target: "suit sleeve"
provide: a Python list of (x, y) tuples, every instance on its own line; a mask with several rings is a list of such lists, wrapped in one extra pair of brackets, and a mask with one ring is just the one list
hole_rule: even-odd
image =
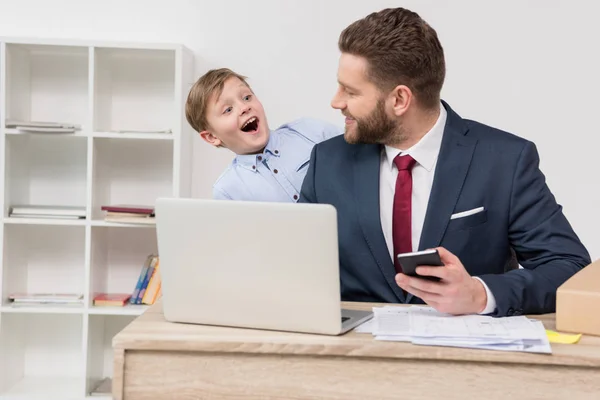
[(522, 269), (513, 270), (501, 275), (484, 275), (480, 277), (488, 286), (496, 298), (497, 304), (495, 315), (500, 316), (554, 312), (556, 307), (556, 291), (560, 285), (581, 269), (590, 263), (590, 256), (570, 225), (547, 185), (543, 174), (539, 168), (539, 156), (534, 143), (527, 142), (520, 155), (513, 178), (510, 203), (508, 232), (510, 245), (514, 249)]
[(299, 203), (317, 203), (317, 199), (315, 185), (315, 173), (317, 166), (317, 151), (318, 145), (314, 145), (312, 149), (308, 169), (301, 188)]

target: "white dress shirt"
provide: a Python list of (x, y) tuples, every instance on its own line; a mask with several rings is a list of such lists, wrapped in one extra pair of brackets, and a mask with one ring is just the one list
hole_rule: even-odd
[[(412, 170), (411, 225), (412, 251), (418, 251), (421, 235), (434, 178), (437, 161), (440, 149), (447, 117), (447, 113), (444, 106), (440, 104), (440, 114), (436, 122), (429, 132), (417, 143), (409, 149), (403, 150), (388, 146), (382, 150), (380, 164), (380, 216), (382, 229), (391, 259), (394, 261), (392, 228), (393, 218), (393, 205), (396, 182), (398, 171), (393, 160), (398, 154), (411, 156), (416, 162)], [(495, 298), (485, 283), (481, 279), (477, 278), (483, 284), (487, 295), (487, 304), (481, 314), (487, 314), (493, 312), (496, 307)]]

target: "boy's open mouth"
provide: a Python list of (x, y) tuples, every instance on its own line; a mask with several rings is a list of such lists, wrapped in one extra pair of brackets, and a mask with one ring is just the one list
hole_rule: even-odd
[(251, 117), (242, 125), (241, 129), (243, 132), (250, 133), (255, 133), (258, 131), (259, 121), (257, 117)]

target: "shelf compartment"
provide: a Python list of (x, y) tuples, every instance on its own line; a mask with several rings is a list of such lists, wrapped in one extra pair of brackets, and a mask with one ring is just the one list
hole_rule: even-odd
[(8, 216), (10, 207), (16, 205), (28, 205), (67, 206), (86, 207), (87, 137), (71, 137), (48, 135), (8, 135), (6, 139), (5, 205), (4, 216)]
[(85, 394), (89, 395), (104, 378), (113, 378), (113, 362), (114, 358), (112, 344), (113, 337), (133, 321), (135, 317), (131, 316), (115, 316), (89, 315), (89, 326), (87, 364), (87, 377)]
[(80, 125), (83, 130), (89, 122), (89, 48), (77, 46), (60, 46), (17, 44), (6, 44), (6, 119), (25, 121), (60, 122)]
[(93, 307), (93, 299), (96, 294), (103, 293), (133, 293), (140, 274), (148, 255), (157, 253), (156, 230), (148, 229), (107, 227), (92, 227), (92, 242), (90, 296), (89, 310), (91, 314), (139, 315), (145, 308), (141, 306), (133, 307), (129, 306), (121, 307)]
[(58, 305), (53, 307), (31, 305), (12, 307), (8, 300), (8, 296), (12, 293), (64, 293), (83, 294), (85, 270), (85, 226), (15, 225), (9, 224), (4, 226), (4, 245), (3, 264), (4, 268), (2, 294), (2, 300), (3, 312), (26, 313), (28, 308), (48, 312), (61, 311), (65, 313), (82, 312), (74, 310), (75, 306), (68, 305), (62, 307)]
[(94, 142), (94, 171), (92, 211), (92, 219), (97, 221), (104, 219), (104, 213), (100, 208), (105, 205), (123, 204), (144, 205), (153, 206), (156, 198), (171, 195), (173, 190), (173, 141), (96, 138)]
[(0, 350), (3, 362), (0, 366), (0, 398), (19, 399), (77, 399), (82, 397), (83, 392), (82, 377), (83, 379), (82, 329), (83, 315), (17, 314), (3, 314), (0, 329)]
[(175, 112), (175, 51), (169, 50), (127, 49), (117, 48), (94, 48), (94, 132), (135, 131), (158, 131), (174, 129), (174, 122), (178, 116)]

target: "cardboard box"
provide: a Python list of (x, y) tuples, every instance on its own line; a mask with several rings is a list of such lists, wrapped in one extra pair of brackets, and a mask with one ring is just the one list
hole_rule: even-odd
[(560, 286), (557, 291), (556, 318), (556, 329), (563, 332), (587, 334), (600, 336), (600, 259), (585, 267)]

